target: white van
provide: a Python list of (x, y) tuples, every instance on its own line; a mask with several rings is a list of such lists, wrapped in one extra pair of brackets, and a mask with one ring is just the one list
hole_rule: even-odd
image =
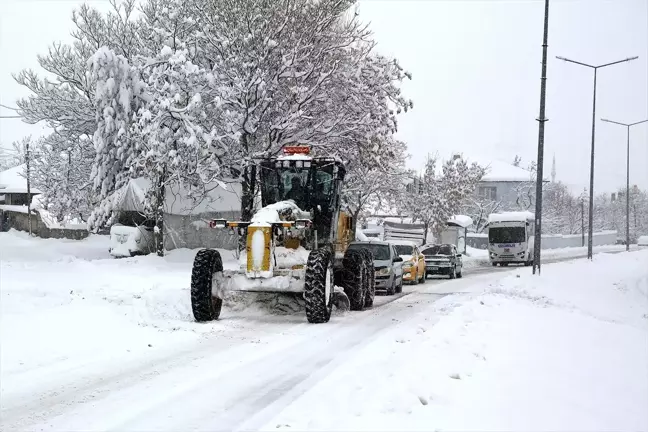
[(511, 263), (518, 263), (526, 265), (532, 265), (534, 257), (534, 238), (535, 218), (533, 213), (527, 212), (505, 212), (503, 213), (495, 213), (489, 215), (487, 227), (488, 231), (488, 246), (490, 263), (494, 266), (498, 264), (505, 266)]

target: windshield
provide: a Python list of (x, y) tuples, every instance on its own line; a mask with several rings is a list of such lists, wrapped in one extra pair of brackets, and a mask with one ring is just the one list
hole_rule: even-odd
[(425, 256), (442, 255), (452, 255), (452, 247), (449, 245), (435, 245), (422, 251), (422, 252)]
[(488, 231), (489, 243), (521, 243), (526, 241), (526, 233), (524, 227), (500, 227), (496, 228), (490, 228)]
[(261, 176), (261, 190), (263, 198), (263, 206), (286, 200), (292, 200), (303, 210), (310, 210), (318, 205), (322, 211), (326, 212), (331, 204), (331, 200), (333, 193), (333, 176), (334, 164), (329, 165), (315, 167), (293, 166), (269, 167), (271, 166), (263, 166)]
[(364, 248), (369, 250), (372, 253), (374, 260), (389, 260), (390, 256), (389, 245), (373, 244), (353, 244), (349, 246), (349, 249), (360, 249)]
[(409, 245), (394, 245), (395, 250), (398, 255), (413, 255), (413, 246)]

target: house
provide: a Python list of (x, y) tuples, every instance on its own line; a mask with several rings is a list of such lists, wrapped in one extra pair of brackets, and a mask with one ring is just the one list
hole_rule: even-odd
[(27, 205), (35, 195), (41, 194), (41, 191), (33, 187), (30, 188), (30, 194), (27, 193), (27, 182), (24, 176), (25, 168), (25, 164), (0, 172), (0, 204), (15, 206), (27, 206)]
[(498, 160), (493, 160), (485, 163), (479, 163), (486, 168), (486, 173), (478, 184), (475, 191), (475, 198), (482, 203), (491, 203), (493, 207), (500, 211), (525, 210), (533, 206), (535, 194), (535, 183), (532, 177), (532, 173), (526, 169)]
[[(468, 163), (476, 162), (486, 169), (486, 173), (478, 184), (475, 190), (475, 198), (485, 206), (489, 206), (501, 210), (509, 210), (526, 209), (533, 205), (535, 188), (531, 172), (523, 168), (498, 160), (492, 160), (485, 158), (480, 158), (467, 157)], [(421, 193), (422, 187), (421, 177), (423, 173), (415, 174), (406, 180), (406, 190), (410, 193)], [(442, 162), (436, 165), (436, 176), (442, 176)]]

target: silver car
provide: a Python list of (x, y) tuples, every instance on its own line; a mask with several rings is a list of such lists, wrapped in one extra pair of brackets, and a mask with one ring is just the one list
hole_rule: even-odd
[(384, 241), (370, 241), (366, 242), (354, 242), (349, 245), (349, 249), (368, 249), (373, 255), (375, 271), (375, 290), (386, 291), (387, 295), (392, 295), (402, 292), (403, 280), (403, 275), (402, 266), (403, 258), (399, 256), (392, 244)]

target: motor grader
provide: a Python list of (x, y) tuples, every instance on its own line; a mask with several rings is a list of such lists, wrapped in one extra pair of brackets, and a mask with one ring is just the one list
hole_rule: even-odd
[(231, 221), (216, 219), (209, 222), (210, 228), (227, 230), (238, 237), (239, 251), (238, 269), (224, 269), (220, 253), (214, 249), (200, 249), (194, 260), (191, 281), (191, 301), (195, 321), (208, 321), (218, 319), (226, 295), (233, 291), (269, 293), (303, 293), (308, 323), (324, 323), (329, 321), (334, 303), (347, 302), (352, 311), (372, 306), (375, 294), (373, 257), (367, 249), (355, 250), (348, 249), (349, 243), (355, 239), (351, 214), (342, 208), (340, 193), (345, 175), (345, 167), (339, 159), (328, 157), (311, 157), (309, 146), (290, 146), (283, 149), (284, 155), (256, 160), (246, 168), (252, 190), (259, 191), (262, 206), (249, 221)]

